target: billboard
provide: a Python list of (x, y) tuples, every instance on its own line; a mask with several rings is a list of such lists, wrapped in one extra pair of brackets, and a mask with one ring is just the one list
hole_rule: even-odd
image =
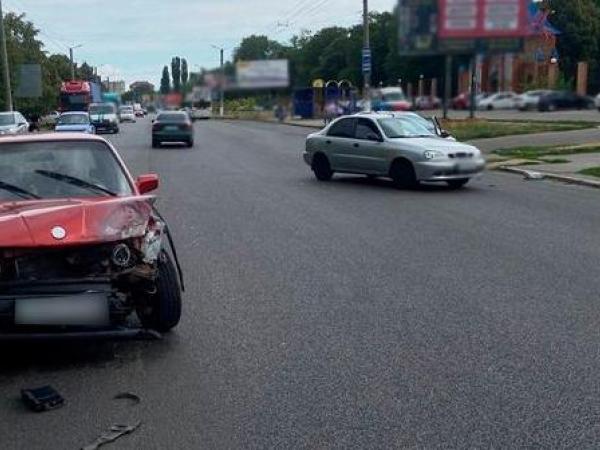
[(501, 52), (519, 52), (523, 46), (523, 37), (529, 34), (528, 13), (529, 0), (398, 0), (399, 51), (404, 55), (465, 54)]
[(290, 83), (289, 76), (289, 67), (288, 60), (258, 60), (254, 61), (241, 61), (236, 64), (236, 73), (237, 87), (243, 89), (256, 89), (279, 88), (284, 88), (288, 87)]
[(439, 28), (438, 37), (442, 39), (453, 38), (472, 38), (476, 39), (506, 37), (522, 37), (528, 33), (528, 2), (523, 0), (439, 0)]
[(15, 94), (16, 98), (38, 98), (42, 96), (42, 70), (40, 64), (23, 64), (19, 66), (17, 88)]

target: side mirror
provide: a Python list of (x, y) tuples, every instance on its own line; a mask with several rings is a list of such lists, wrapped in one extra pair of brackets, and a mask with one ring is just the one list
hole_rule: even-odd
[(377, 142), (382, 142), (382, 139), (375, 133), (370, 133), (366, 136), (367, 140)]
[(140, 194), (145, 194), (151, 192), (155, 190), (159, 187), (159, 178), (157, 174), (145, 174), (139, 176), (136, 181), (136, 185), (138, 190)]
[(448, 131), (444, 130), (441, 130), (440, 132), (440, 136), (443, 138), (447, 138), (451, 137), (451, 135)]

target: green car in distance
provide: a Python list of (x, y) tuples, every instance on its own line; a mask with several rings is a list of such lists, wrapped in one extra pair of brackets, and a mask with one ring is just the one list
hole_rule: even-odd
[(152, 130), (152, 147), (157, 148), (163, 143), (183, 143), (192, 148), (194, 144), (194, 132), (193, 125), (187, 113), (178, 111), (166, 111), (158, 114), (157, 118), (153, 121)]

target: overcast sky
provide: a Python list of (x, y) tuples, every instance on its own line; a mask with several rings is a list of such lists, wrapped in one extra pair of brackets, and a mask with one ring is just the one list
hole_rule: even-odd
[[(41, 39), (52, 53), (68, 53), (68, 46), (83, 45), (75, 51), (76, 61), (85, 61), (99, 67), (102, 75), (123, 79), (130, 83), (136, 80), (148, 80), (157, 84), (163, 67), (175, 54), (187, 58), (191, 70), (197, 70), (200, 66), (209, 68), (218, 66), (218, 52), (211, 45), (225, 46), (228, 58), (243, 37), (253, 34), (264, 34), (281, 41), (285, 41), (302, 29), (316, 30), (331, 25), (349, 25), (361, 22), (362, 0), (3, 0), (4, 11), (23, 12), (41, 31)], [(377, 11), (391, 11), (397, 0), (370, 0), (370, 9)]]

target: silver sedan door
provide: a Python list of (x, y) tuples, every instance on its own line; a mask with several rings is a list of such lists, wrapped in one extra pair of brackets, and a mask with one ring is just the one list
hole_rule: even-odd
[(330, 161), (331, 167), (334, 171), (339, 171), (343, 172), (352, 170), (352, 149), (355, 142), (354, 133), (356, 123), (356, 119), (352, 118), (343, 118), (334, 123), (330, 128), (326, 136), (324, 136), (324, 147)]

